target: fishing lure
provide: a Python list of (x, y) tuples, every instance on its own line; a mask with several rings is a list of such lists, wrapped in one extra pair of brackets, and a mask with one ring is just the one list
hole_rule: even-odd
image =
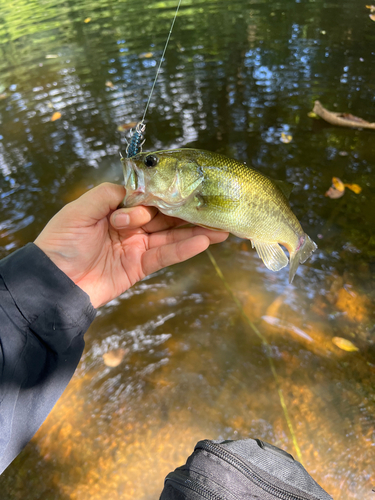
[(134, 132), (132, 132), (131, 139), (126, 149), (126, 158), (130, 158), (141, 152), (143, 143), (145, 142), (144, 135), (146, 128), (146, 126), (144, 122), (146, 113), (148, 109), (150, 102), (155, 86), (157, 80), (159, 75), (162, 63), (164, 60), (165, 53), (171, 36), (174, 25), (182, 0), (179, 0), (171, 25), (164, 48), (154, 80), (145, 109), (142, 119), (136, 126)]
[(134, 131), (131, 136), (131, 139), (126, 149), (126, 158), (130, 158), (141, 152), (143, 144), (145, 140), (143, 135), (147, 126), (143, 122), (139, 122), (136, 126)]

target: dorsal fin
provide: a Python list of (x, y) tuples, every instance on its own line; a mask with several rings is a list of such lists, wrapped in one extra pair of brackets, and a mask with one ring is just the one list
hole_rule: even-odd
[(274, 182), (288, 200), (289, 198), (291, 193), (295, 185), (286, 181), (276, 180), (274, 180)]

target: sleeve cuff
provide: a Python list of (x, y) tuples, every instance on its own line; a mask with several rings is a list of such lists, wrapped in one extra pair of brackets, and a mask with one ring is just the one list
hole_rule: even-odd
[(16, 251), (0, 262), (0, 273), (8, 290), (21, 313), (28, 322), (30, 326), (48, 345), (53, 337), (53, 350), (60, 351), (65, 351), (75, 336), (86, 331), (95, 317), (96, 311), (90, 301), (89, 296), (63, 273), (37, 245), (30, 243)]

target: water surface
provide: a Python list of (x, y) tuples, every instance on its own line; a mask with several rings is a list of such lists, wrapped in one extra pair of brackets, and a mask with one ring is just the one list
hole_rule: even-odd
[[(0, 478), (2, 499), (156, 499), (161, 491), (165, 474), (186, 460), (197, 440), (257, 437), (281, 447), (297, 457), (296, 442), (307, 470), (334, 498), (369, 499), (375, 486), (375, 413), (374, 280), (375, 268), (374, 199), (375, 131), (337, 128), (308, 116), (317, 98), (331, 111), (344, 111), (375, 122), (375, 25), (364, 2), (313, 1), (251, 2), (243, 0), (191, 2), (183, 1), (147, 118), (147, 150), (187, 146), (217, 151), (246, 161), (267, 175), (295, 183), (290, 203), (306, 232), (320, 245), (318, 251), (300, 268), (292, 285), (288, 285), (286, 268), (277, 274), (267, 270), (247, 243), (233, 236), (211, 251), (233, 294), (229, 293), (206, 254), (152, 275), (100, 310), (86, 337), (85, 353), (75, 375), (64, 394), (33, 440)], [(0, 194), (2, 205), (0, 254), (1, 258), (35, 238), (50, 217), (66, 203), (101, 181), (122, 182), (118, 151), (125, 146), (124, 135), (117, 126), (140, 120), (175, 9), (175, 2), (95, 1), (18, 1), (0, 4)], [(360, 195), (349, 190), (335, 201), (324, 196), (334, 176), (362, 187)], [(347, 353), (331, 342), (335, 336), (350, 340), (359, 350)], [(290, 420), (288, 425), (268, 357), (273, 361)], [(115, 352), (123, 359), (117, 367), (108, 367), (106, 354)], [(280, 140), (282, 132), (293, 137), (287, 145)], [(271, 346), (267, 350), (253, 327)], [(56, 111), (62, 118), (50, 121)]]

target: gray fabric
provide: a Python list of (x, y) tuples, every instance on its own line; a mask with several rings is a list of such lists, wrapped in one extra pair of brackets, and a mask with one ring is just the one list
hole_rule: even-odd
[(84, 348), (83, 336), (96, 314), (87, 294), (77, 286), (34, 244), (29, 244), (0, 261), (0, 457), (0, 474), (7, 467), (32, 437), (49, 413), (69, 382), (78, 364)]
[(238, 455), (251, 464), (262, 470), (268, 474), (291, 486), (299, 489), (314, 496), (320, 500), (332, 500), (332, 497), (329, 495), (319, 486), (298, 461), (292, 461), (288, 458), (271, 452), (266, 449), (262, 449), (254, 439), (247, 439), (229, 442), (212, 441), (222, 446), (229, 451)]
[(282, 450), (269, 444), (251, 439), (236, 441), (213, 441), (205, 440), (198, 442), (192, 454), (187, 460), (186, 464), (177, 468), (166, 477), (164, 489), (159, 500), (194, 500), (206, 498), (214, 500), (274, 500), (278, 499), (309, 500), (332, 500), (330, 496), (314, 481), (300, 464)]

